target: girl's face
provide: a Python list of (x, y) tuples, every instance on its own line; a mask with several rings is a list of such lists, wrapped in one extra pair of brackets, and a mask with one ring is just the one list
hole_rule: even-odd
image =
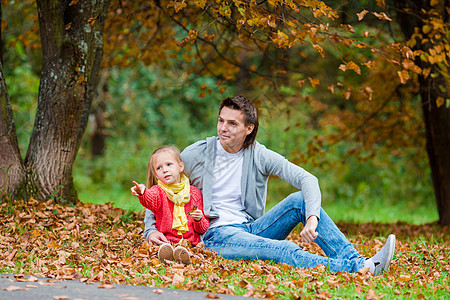
[(180, 183), (180, 177), (181, 173), (184, 169), (184, 165), (183, 162), (179, 162), (173, 155), (173, 154), (168, 151), (163, 151), (156, 154), (153, 161), (153, 167), (157, 178), (163, 183), (167, 185), (174, 183)]

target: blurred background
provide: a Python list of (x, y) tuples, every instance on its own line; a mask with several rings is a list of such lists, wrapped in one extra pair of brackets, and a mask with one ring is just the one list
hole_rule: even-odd
[[(243, 67), (237, 71), (194, 42), (178, 48), (174, 41), (181, 41), (187, 32), (169, 22), (162, 24), (171, 30), (171, 37), (161, 28), (159, 41), (151, 30), (152, 26), (144, 26), (127, 14), (128, 25), (113, 32), (113, 23), (127, 11), (113, 8), (105, 33), (105, 57), (86, 132), (74, 166), (73, 176), (79, 199), (84, 202), (99, 203), (113, 202), (115, 206), (134, 211), (142, 210), (140, 203), (130, 192), (132, 181), (145, 182), (148, 156), (158, 147), (165, 144), (173, 144), (182, 149), (193, 142), (216, 134), (216, 125), (219, 103), (226, 97), (242, 95), (252, 100), (258, 107), (260, 114), (260, 128), (257, 140), (318, 177), (323, 197), (322, 206), (335, 221), (390, 223), (400, 221), (417, 224), (436, 222), (438, 218), (425, 143), (425, 134), (419, 96), (414, 84), (401, 85), (395, 69), (369, 51), (355, 54), (352, 50), (329, 43), (320, 47), (327, 55), (308, 45), (297, 45), (289, 51), (273, 47), (262, 53), (245, 47), (243, 42), (232, 49)], [(36, 25), (35, 7), (13, 2), (3, 12), (13, 30), (6, 30), (2, 37), (5, 47), (3, 51), (5, 76), (13, 108), (21, 154), (25, 156), (34, 123), (40, 79), (40, 49), (27, 40)], [(372, 16), (366, 23), (359, 24), (354, 33), (376, 32), (375, 44), (389, 43), (401, 38), (402, 34), (397, 23), (387, 24)], [(268, 209), (296, 189), (277, 178), (271, 178), (268, 193)], [(348, 61), (356, 55), (366, 56), (378, 68), (371, 72), (343, 72), (340, 65), (344, 59)], [(333, 4), (344, 19), (336, 22), (352, 22), (364, 4), (376, 8), (370, 0), (348, 6)], [(132, 32), (135, 36), (136, 44), (113, 44), (110, 39)], [(266, 74), (260, 77), (243, 74), (243, 69)], [(155, 52), (166, 43), (174, 48), (164, 50), (165, 56)], [(199, 53), (209, 60), (209, 69), (198, 60)], [(23, 10), (27, 19), (13, 13), (18, 6)], [(350, 85), (364, 88), (351, 94)], [(270, 79), (269, 84), (259, 84), (264, 76)], [(222, 30), (218, 25), (214, 32), (217, 36)], [(154, 44), (145, 33), (154, 35)], [(277, 75), (275, 84), (269, 77)], [(229, 41), (240, 42), (233, 36)], [(136, 53), (134, 47), (143, 51)], [(226, 40), (219, 45), (228, 45)], [(149, 14), (154, 8), (148, 8)]]
[[(356, 146), (350, 141), (344, 141), (330, 147), (324, 145), (308, 158), (307, 153), (316, 136), (323, 136), (331, 133), (333, 129), (321, 123), (320, 116), (312, 110), (310, 104), (292, 99), (288, 103), (272, 101), (266, 95), (251, 91), (238, 93), (233, 86), (216, 85), (216, 79), (205, 76), (199, 77), (187, 74), (180, 75), (179, 70), (161, 69), (139, 65), (133, 68), (112, 68), (103, 71), (100, 92), (94, 101), (93, 112), (74, 166), (74, 179), (81, 201), (96, 203), (114, 202), (115, 206), (130, 210), (143, 210), (138, 200), (130, 194), (131, 180), (145, 183), (148, 157), (154, 149), (165, 144), (173, 144), (182, 149), (193, 142), (216, 134), (216, 125), (219, 103), (225, 97), (241, 94), (259, 103), (260, 127), (257, 140), (318, 177), (323, 195), (323, 207), (335, 221), (364, 222), (389, 222), (404, 221), (417, 224), (433, 222), (438, 219), (425, 148), (406, 149), (393, 153), (380, 148), (374, 156), (362, 159), (346, 151)], [(25, 153), (33, 126), (39, 78), (33, 71), (25, 53), (18, 44), (16, 48), (18, 54), (14, 71), (6, 75), (9, 80), (11, 99), (18, 99), (13, 104), (21, 153)], [(277, 178), (271, 178), (268, 193), (268, 209), (296, 189)], [(206, 84), (212, 91), (199, 98), (203, 89)], [(227, 91), (220, 91), (224, 86)]]

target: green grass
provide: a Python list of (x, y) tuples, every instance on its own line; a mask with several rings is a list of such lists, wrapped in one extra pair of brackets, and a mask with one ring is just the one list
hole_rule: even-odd
[(391, 203), (388, 201), (378, 200), (369, 200), (363, 205), (355, 205), (350, 202), (338, 202), (324, 203), (323, 207), (333, 220), (354, 223), (364, 223), (368, 222), (381, 223), (386, 223), (405, 222), (411, 224), (423, 224), (432, 223), (438, 220), (438, 212), (433, 198), (430, 202), (416, 206), (410, 202), (402, 201), (404, 202)]
[(117, 189), (115, 190), (93, 189), (91, 190), (83, 189), (78, 192), (78, 196), (81, 201), (86, 203), (101, 204), (107, 203), (109, 202), (114, 203), (114, 207), (121, 208), (128, 211), (139, 211), (143, 210), (143, 208), (139, 201), (137, 197), (131, 195), (131, 191)]

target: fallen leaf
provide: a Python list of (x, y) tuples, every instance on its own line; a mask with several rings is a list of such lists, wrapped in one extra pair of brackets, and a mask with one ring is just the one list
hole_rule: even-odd
[(400, 275), (398, 278), (399, 281), (405, 282), (411, 280), (411, 275)]
[(368, 294), (366, 296), (366, 300), (373, 300), (380, 299), (384, 297), (383, 295), (376, 295), (375, 291), (373, 289), (369, 289)]
[(108, 289), (112, 289), (116, 288), (113, 284), (109, 284), (103, 283), (104, 284), (100, 284), (100, 285), (96, 287), (99, 288)]
[(34, 285), (28, 284), (25, 286), (28, 288), (37, 288), (39, 287)]
[(26, 288), (18, 286), (11, 285), (11, 286), (4, 288), (3, 289), (3, 290), (10, 291), (26, 290), (31, 290), (28, 288)]
[(176, 285), (176, 286), (184, 282), (185, 280), (186, 279), (182, 276), (178, 274), (174, 274), (172, 281), (172, 284)]

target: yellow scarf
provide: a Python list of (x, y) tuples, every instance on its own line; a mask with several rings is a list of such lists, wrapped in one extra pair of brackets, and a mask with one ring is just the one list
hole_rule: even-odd
[(181, 173), (181, 179), (180, 183), (175, 183), (167, 185), (158, 180), (158, 184), (165, 192), (169, 200), (174, 203), (173, 217), (173, 221), (172, 228), (176, 230), (181, 237), (183, 233), (188, 232), (187, 219), (184, 209), (184, 205), (189, 202), (190, 198), (190, 183), (188, 177)]

